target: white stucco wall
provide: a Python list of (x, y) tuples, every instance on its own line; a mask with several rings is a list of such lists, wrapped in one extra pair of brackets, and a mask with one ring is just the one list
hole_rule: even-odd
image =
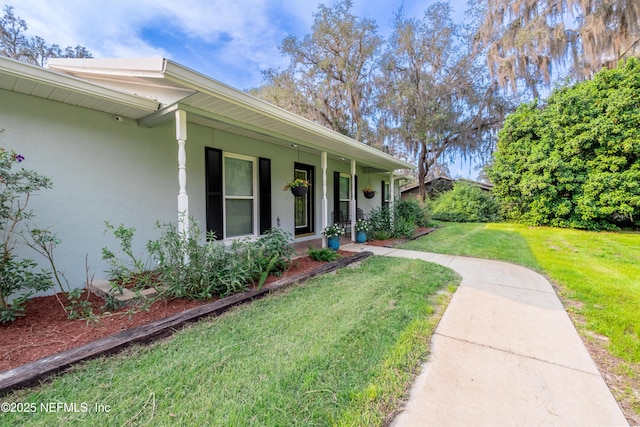
[[(154, 235), (155, 220), (171, 220), (175, 217), (177, 192), (176, 149), (173, 126), (155, 129), (141, 128), (132, 120), (118, 122), (110, 115), (8, 92), (0, 91), (0, 128), (6, 129), (0, 137), (0, 145), (14, 149), (26, 157), (21, 166), (34, 170), (53, 179), (53, 189), (40, 191), (32, 196), (30, 207), (34, 213), (33, 223), (40, 228), (49, 228), (58, 234), (62, 242), (55, 252), (58, 267), (63, 270), (72, 287), (83, 286), (85, 278), (85, 254), (95, 278), (103, 278), (106, 265), (101, 259), (101, 247), (108, 246), (115, 249), (115, 241), (104, 233), (104, 221), (136, 227), (136, 246), (141, 251), (146, 241)], [(37, 260), (39, 255), (29, 249), (20, 249), (20, 254)]]
[[(34, 212), (33, 224), (41, 228), (49, 228), (58, 234), (62, 242), (55, 253), (58, 268), (64, 272), (72, 287), (82, 287), (85, 281), (85, 255), (95, 279), (106, 278), (106, 264), (101, 258), (101, 249), (106, 246), (113, 250), (117, 249), (117, 242), (109, 235), (104, 235), (104, 221), (136, 228), (135, 251), (142, 255), (147, 240), (157, 238), (156, 221), (177, 221), (177, 147), (174, 122), (170, 122), (155, 128), (140, 127), (134, 120), (115, 121), (112, 115), (0, 90), (0, 129), (6, 130), (0, 136), (0, 146), (17, 151), (26, 158), (21, 165), (52, 178), (54, 188), (36, 193), (31, 198), (30, 207)], [(321, 237), (322, 175), (320, 156), (234, 134), (189, 123), (187, 134), (187, 185), (190, 213), (204, 228), (206, 211), (204, 147), (217, 148), (227, 152), (271, 159), (272, 183), (272, 225), (276, 226), (278, 219), (281, 227), (294, 234), (294, 199), (289, 191), (281, 191), (284, 184), (293, 177), (294, 162), (298, 161), (315, 166), (315, 234), (298, 240)], [(358, 166), (358, 206), (366, 212), (381, 205), (380, 180), (389, 181), (388, 175), (367, 175)], [(328, 221), (333, 210), (333, 171), (350, 174), (350, 161), (329, 160), (327, 171)], [(17, 248), (17, 254), (42, 261), (40, 256), (28, 248)], [(376, 191), (376, 196), (368, 201), (360, 190), (370, 184)]]

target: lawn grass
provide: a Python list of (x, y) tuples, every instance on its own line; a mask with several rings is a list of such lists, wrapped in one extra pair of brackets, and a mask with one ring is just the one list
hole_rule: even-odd
[(597, 340), (597, 346), (603, 346), (622, 363), (615, 362), (606, 369), (614, 368), (612, 375), (622, 378), (615, 393), (618, 398), (625, 400), (635, 413), (640, 417), (640, 400), (638, 396), (640, 375), (640, 233), (610, 232), (591, 232), (576, 230), (526, 226), (505, 223), (491, 224), (466, 224), (444, 223), (440, 229), (420, 239), (403, 244), (402, 248), (457, 255), (462, 255), (509, 261), (540, 271), (557, 284), (567, 309), (575, 313), (576, 325), (588, 339), (596, 334), (607, 338)]
[(446, 254), (467, 256), (499, 260), (505, 260), (537, 270), (541, 269), (526, 240), (514, 229), (487, 228), (485, 224), (469, 223), (447, 223), (437, 222), (439, 229), (422, 238), (404, 243), (399, 247), (407, 249)]
[[(17, 392), (2, 400), (38, 405), (37, 413), (3, 413), (1, 423), (32, 426), (71, 425), (211, 425), (230, 426), (261, 425), (266, 426), (379, 425), (396, 410), (414, 375), (428, 352), (428, 342), (436, 324), (433, 308), (438, 290), (459, 282), (453, 271), (417, 260), (372, 257), (356, 267), (342, 269), (337, 274), (320, 277), (307, 283), (233, 310), (218, 318), (204, 321), (152, 346), (133, 349), (112, 358), (93, 361), (34, 390)], [(109, 413), (83, 412), (43, 413), (39, 405), (51, 402), (86, 404), (92, 410), (96, 404), (109, 405)]]

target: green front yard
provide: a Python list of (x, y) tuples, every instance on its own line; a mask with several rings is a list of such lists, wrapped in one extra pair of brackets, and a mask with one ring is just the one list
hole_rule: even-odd
[[(4, 413), (1, 422), (7, 425), (49, 426), (54, 425), (251, 425), (287, 426), (340, 425), (379, 425), (398, 409), (415, 373), (428, 353), (428, 343), (439, 317), (432, 312), (438, 303), (446, 303), (447, 295), (437, 295), (438, 289), (450, 290), (459, 280), (450, 270), (420, 261), (372, 257), (356, 267), (347, 268), (234, 310), (220, 317), (202, 322), (152, 346), (133, 349), (114, 357), (90, 362), (34, 390), (20, 391), (2, 400), (36, 406), (36, 413)], [(87, 404), (89, 411), (47, 413), (39, 406), (50, 402)], [(95, 404), (108, 406), (109, 412), (95, 412)]]

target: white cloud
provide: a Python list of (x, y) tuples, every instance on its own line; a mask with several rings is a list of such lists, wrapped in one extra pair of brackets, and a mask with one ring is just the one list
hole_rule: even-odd
[[(260, 69), (287, 66), (277, 48), (289, 32), (302, 36), (310, 31), (313, 13), (320, 2), (330, 6), (335, 0), (180, 0), (4, 0), (5, 4), (14, 6), (16, 14), (27, 21), (30, 35), (39, 35), (49, 43), (58, 43), (61, 47), (83, 45), (97, 57), (164, 56), (176, 60), (191, 68), (235, 86), (243, 88), (260, 84)], [(354, 0), (353, 13), (377, 19), (381, 34), (388, 33), (388, 23), (401, 1), (390, 2), (363, 0)], [(410, 13), (431, 3), (420, 0), (404, 0), (406, 12)]]
[[(29, 27), (29, 34), (42, 36), (48, 43), (55, 43), (64, 46), (82, 44), (97, 57), (148, 56), (161, 55), (168, 57), (193, 58), (193, 63), (184, 64), (207, 74), (207, 63), (221, 72), (230, 68), (240, 68), (243, 74), (247, 74), (250, 68), (255, 81), (251, 84), (259, 83), (259, 67), (282, 66), (284, 62), (277, 48), (288, 31), (282, 27), (282, 21), (275, 25), (273, 21), (281, 10), (292, 21), (310, 22), (314, 4), (304, 0), (289, 1), (281, 0), (182, 0), (112, 0), (108, 2), (91, 0), (5, 0), (7, 4), (14, 6), (16, 14), (25, 20)], [(183, 39), (180, 47), (163, 45), (158, 35), (162, 31), (178, 33)], [(199, 51), (199, 46), (209, 47), (212, 51)], [(222, 45), (223, 50), (215, 51)]]

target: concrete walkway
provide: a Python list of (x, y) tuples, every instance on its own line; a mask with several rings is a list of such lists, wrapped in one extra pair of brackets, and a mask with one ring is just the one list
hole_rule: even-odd
[(452, 269), (462, 276), (461, 286), (455, 293), (432, 338), (430, 357), (411, 389), (408, 405), (392, 422), (393, 427), (418, 426), (507, 426), (521, 425), (566, 426), (608, 426), (629, 425), (549, 282), (536, 272), (509, 263), (355, 244), (349, 244), (342, 248), (351, 251), (367, 250), (379, 255), (420, 259), (442, 265)]

